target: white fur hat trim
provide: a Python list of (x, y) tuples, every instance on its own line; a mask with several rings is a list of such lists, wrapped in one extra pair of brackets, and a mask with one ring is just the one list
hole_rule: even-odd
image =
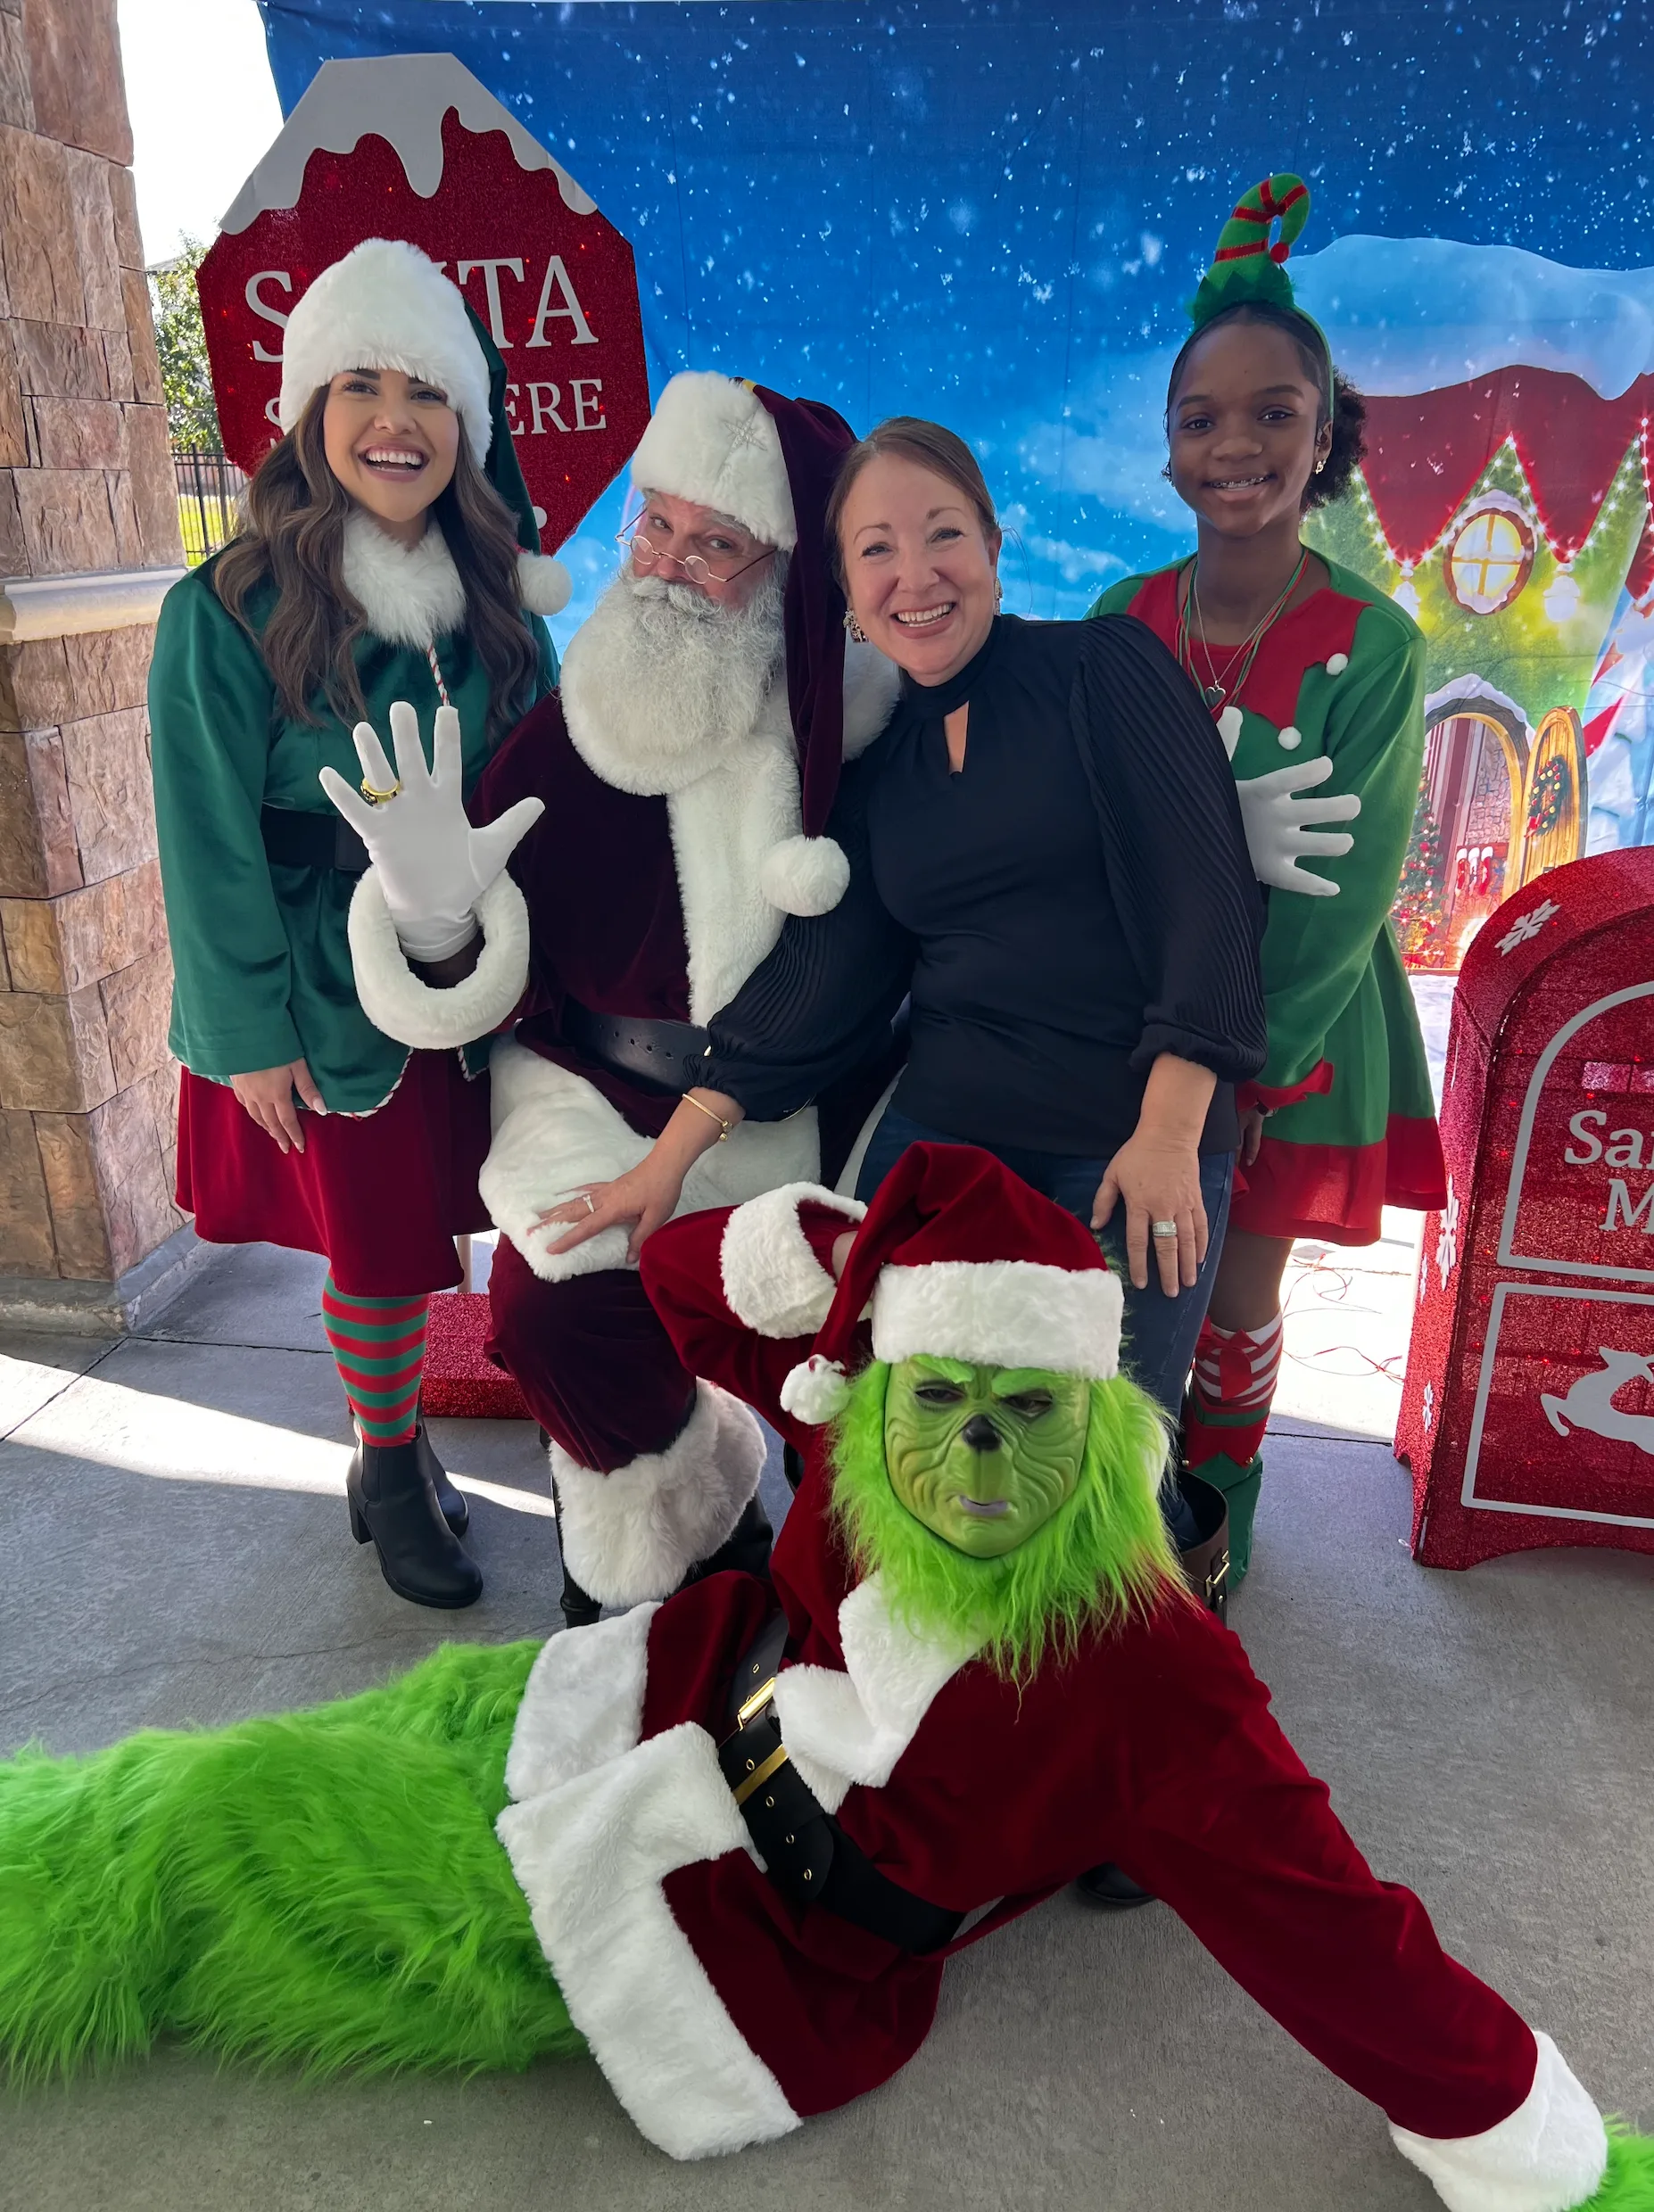
[(759, 886), (765, 901), (782, 912), (800, 917), (819, 916), (834, 909), (843, 896), (850, 879), (849, 863), (840, 846), (831, 838), (789, 837), (768, 849), (759, 866)]
[(279, 417), (284, 433), (293, 430), (313, 392), (343, 370), (355, 368), (394, 369), (440, 386), (462, 422), (473, 457), (480, 465), (489, 450), (492, 436), (487, 367), (459, 290), (426, 254), (407, 242), (369, 238), (318, 275), (289, 315), (285, 334)]
[(1102, 1269), (1074, 1270), (1035, 1262), (1002, 1260), (987, 1262), (939, 1261), (922, 1266), (886, 1265), (878, 1276), (872, 1300), (872, 1342), (875, 1358), (892, 1363), (922, 1354), (955, 1358), (971, 1364), (1046, 1370), (1106, 1381), (1117, 1374), (1124, 1292), (1119, 1275)]
[(523, 607), (529, 612), (548, 617), (561, 612), (571, 596), (572, 583), (567, 571), (560, 562), (549, 556), (524, 550), (518, 553), (517, 565), (519, 595)]
[(686, 371), (674, 376), (666, 386), (633, 457), (630, 474), (634, 487), (688, 499), (732, 517), (764, 543), (791, 551), (798, 540), (790, 489), (778, 433), (767, 409), (748, 384), (711, 371)]
[(802, 1423), (814, 1426), (823, 1426), (841, 1413), (849, 1401), (849, 1386), (842, 1365), (817, 1354), (792, 1368), (783, 1379), (780, 1393), (781, 1408)]

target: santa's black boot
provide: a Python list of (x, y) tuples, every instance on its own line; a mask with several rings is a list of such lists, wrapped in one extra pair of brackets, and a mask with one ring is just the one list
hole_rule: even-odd
[(416, 1440), (382, 1447), (360, 1440), (346, 1478), (351, 1531), (359, 1543), (374, 1542), (385, 1582), (400, 1596), (414, 1603), (447, 1610), (468, 1606), (483, 1593), (483, 1576), (447, 1525), (422, 1465)]
[(735, 1571), (767, 1578), (773, 1531), (756, 1492), (748, 1503), (731, 1534), (713, 1555), (692, 1567), (685, 1578), (684, 1587), (722, 1572)]
[[(575, 1628), (594, 1624), (600, 1617), (601, 1603), (588, 1593), (577, 1581), (569, 1568), (566, 1552), (563, 1548), (561, 1507), (557, 1488), (553, 1482), (551, 1490), (554, 1516), (558, 1526), (564, 1579), (560, 1604), (566, 1627)], [(545, 1430), (541, 1430), (542, 1443), (549, 1445), (550, 1440)]]

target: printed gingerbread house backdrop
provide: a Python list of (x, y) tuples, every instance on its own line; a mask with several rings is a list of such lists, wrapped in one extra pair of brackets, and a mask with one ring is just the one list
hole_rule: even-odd
[(1381, 585), (1419, 622), (1428, 641), (1426, 770), (1395, 920), (1410, 965), (1456, 971), (1476, 930), (1504, 898), (1541, 874), (1583, 854), (1654, 842), (1654, 525), (1650, 525), (1650, 421), (1654, 413), (1654, 271), (1579, 271), (1512, 248), (1350, 236), (1303, 262), (1298, 293), (1327, 329), (1338, 362), (1369, 397), (1369, 453), (1354, 496), (1315, 518), (1310, 533), (1320, 549)]

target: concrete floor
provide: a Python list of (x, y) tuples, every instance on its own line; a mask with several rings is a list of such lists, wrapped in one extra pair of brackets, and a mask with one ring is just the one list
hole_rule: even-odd
[[(1234, 1988), (1163, 1909), (1113, 1919), (1061, 1897), (953, 1966), (931, 2041), (895, 2084), (771, 2149), (706, 2167), (678, 2167), (638, 2139), (590, 2065), (548, 2066), (523, 2078), (305, 2086), (285, 2075), (248, 2077), (171, 2051), (114, 2077), (0, 2101), (0, 2205), (8, 2212), (526, 2212), (591, 2202), (623, 2212), (769, 2212), (779, 2200), (823, 2208), (1028, 2212), (1424, 2212), (1434, 2194), (1390, 2150), (1380, 2117), (1318, 2068)], [(1357, 1264), (1300, 1252), (1289, 1322), (1287, 1373), (1252, 1577), (1232, 1615), (1294, 1740), (1381, 1872), (1422, 1891), (1448, 1943), (1555, 2036), (1604, 2105), (1654, 2120), (1654, 1771), (1647, 1687), (1654, 1561), (1605, 1553), (1535, 1553), (1457, 1577), (1422, 1572), (1407, 1556), (1408, 1482), (1383, 1444), (1404, 1343), (1411, 1264), (1406, 1227)], [(143, 1336), (115, 1344), (14, 1340), (0, 1347), (0, 1752), (36, 1737), (54, 1750), (93, 1748), (142, 1723), (215, 1722), (371, 1685), (451, 1634), (500, 1639), (556, 1626), (557, 1550), (533, 1432), (520, 1424), (436, 1424), (438, 1445), (469, 1491), (487, 1595), (460, 1622), (401, 1605), (347, 1535), (341, 1494), (347, 1424), (318, 1321), (318, 1266), (256, 1249), (227, 1257)]]

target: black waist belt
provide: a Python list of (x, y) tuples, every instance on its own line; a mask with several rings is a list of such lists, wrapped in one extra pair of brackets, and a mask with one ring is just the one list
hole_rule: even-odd
[(922, 1901), (884, 1876), (817, 1802), (788, 1758), (773, 1701), (773, 1679), (783, 1653), (787, 1631), (785, 1618), (776, 1615), (738, 1666), (728, 1713), (736, 1729), (718, 1748), (719, 1762), (773, 1883), (798, 1906), (818, 1905), (912, 1954), (935, 1951), (952, 1940), (965, 1917)]
[(710, 1047), (707, 1031), (692, 1024), (667, 1019), (633, 1019), (595, 1013), (573, 1000), (565, 1000), (559, 1026), (565, 1041), (606, 1067), (661, 1091), (680, 1094), (706, 1080), (703, 1061)]
[(334, 870), (358, 877), (372, 865), (366, 844), (345, 820), (331, 809), (326, 813), (265, 806), (261, 813), (261, 833), (268, 858), (278, 865)]

